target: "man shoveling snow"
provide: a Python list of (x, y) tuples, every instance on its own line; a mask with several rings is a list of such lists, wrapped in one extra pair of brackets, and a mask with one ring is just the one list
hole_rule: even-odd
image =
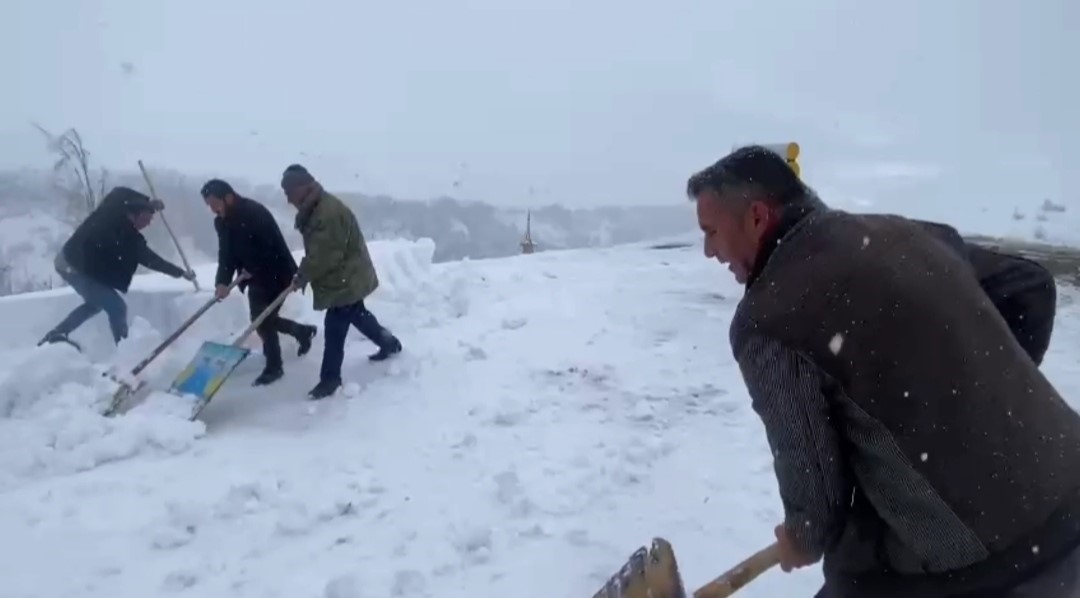
[[(202, 196), (215, 215), (214, 224), (217, 232), (219, 245), (215, 295), (222, 300), (230, 293), (230, 284), (238, 273), (245, 273), (249, 276), (238, 284), (241, 292), (247, 292), (251, 320), (259, 316), (291, 283), (298, 267), (280, 229), (269, 210), (261, 203), (238, 195), (228, 182), (218, 179), (212, 179), (204, 184), (201, 191)], [(256, 331), (262, 341), (265, 363), (263, 371), (252, 383), (257, 386), (271, 384), (283, 376), (283, 364), (279, 333), (294, 337), (299, 344), (298, 355), (303, 356), (309, 351), (317, 331), (315, 326), (305, 325), (280, 316), (276, 308), (262, 322)]]
[(37, 344), (67, 342), (77, 346), (67, 336), (96, 314), (104, 310), (107, 314), (112, 335), (117, 344), (128, 336), (127, 307), (121, 293), (126, 293), (137, 269), (140, 265), (176, 278), (195, 279), (195, 274), (171, 263), (150, 249), (141, 232), (152, 222), (155, 212), (162, 210), (163, 204), (127, 187), (118, 186), (112, 189), (102, 200), (100, 204), (75, 230), (55, 259), (55, 267), (58, 273), (84, 301)]
[(1024, 346), (982, 286), (972, 260), (923, 223), (892, 215), (851, 214), (827, 208), (775, 153), (754, 146), (740, 149), (689, 179), (688, 193), (695, 202), (706, 255), (726, 264), (746, 290), (730, 326), (730, 341), (757, 413), (764, 422), (785, 511), (785, 521), (776, 528), (779, 562), (786, 571), (823, 560), (825, 583), (819, 598), (864, 597), (939, 598), (968, 596), (1071, 598), (1080, 596), (1080, 419), (1037, 368), (1041, 341)]
[(382, 361), (400, 352), (403, 344), (366, 308), (364, 301), (378, 287), (379, 281), (362, 232), (355, 215), (343, 202), (325, 190), (302, 165), (289, 165), (283, 174), (281, 185), (289, 203), (297, 209), (295, 225), (303, 236), (305, 256), (298, 268), (295, 284), (298, 288), (311, 284), (314, 310), (326, 310), (324, 325), (324, 352), (319, 383), (308, 393), (311, 398), (320, 399), (330, 396), (340, 387), (345, 342), (350, 327), (354, 327), (378, 347), (378, 351), (368, 357), (373, 361)]

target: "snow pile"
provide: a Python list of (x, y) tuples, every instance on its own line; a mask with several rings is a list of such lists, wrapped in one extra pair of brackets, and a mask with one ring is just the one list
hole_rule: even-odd
[(454, 265), (459, 267), (434, 269), (432, 262), (436, 245), (429, 239), (421, 239), (407, 244), (385, 245), (373, 249), (372, 256), (377, 265), (380, 286), (367, 303), (378, 313), (401, 313), (408, 321), (419, 321), (419, 326), (429, 326), (446, 319), (460, 317), (468, 312), (469, 304), (468, 296), (471, 284), (470, 276), (463, 273), (471, 271), (470, 260), (466, 259)]
[(430, 239), (424, 238), (416, 241), (387, 241), (370, 244), (369, 249), (372, 260), (375, 265), (380, 285), (372, 299), (391, 301), (410, 300), (417, 295), (417, 286), (423, 283), (430, 275), (435, 248), (435, 243)]
[[(155, 330), (172, 331), (210, 298), (216, 272), (216, 263), (194, 267), (203, 291), (197, 294), (190, 282), (156, 273), (137, 274), (126, 297), (131, 318), (145, 318)], [(439, 290), (429, 284), (434, 243), (426, 238), (414, 241), (394, 240), (369, 242), (372, 258), (380, 278), (380, 288), (372, 298), (372, 302), (402, 303), (414, 306), (417, 301), (429, 304), (439, 296)], [(70, 288), (64, 287), (39, 292), (0, 297), (0, 310), (5, 320), (5, 333), (0, 340), (0, 350), (30, 346), (81, 302)], [(213, 327), (201, 329), (214, 331), (214, 338), (226, 338), (241, 331), (248, 322), (247, 298), (235, 291), (231, 297), (207, 314), (205, 321), (216, 323)], [(97, 315), (72, 335), (97, 359), (112, 354), (113, 345), (105, 317)], [(294, 294), (285, 303), (281, 313), (290, 318), (318, 323), (323, 317), (311, 311), (311, 297), (309, 289), (306, 294)], [(303, 257), (303, 251), (293, 253), (298, 261)]]
[[(189, 422), (190, 402), (162, 391), (191, 360), (205, 340), (229, 343), (250, 324), (247, 297), (237, 292), (210, 310), (137, 377), (153, 389), (133, 410), (110, 419), (100, 415), (123, 380), (133, 387), (137, 381), (129, 372), (165, 339), (162, 331), (172, 331), (212, 297), (204, 279), (213, 279), (212, 267), (201, 267), (205, 290), (198, 294), (169, 280), (155, 288), (155, 275), (140, 277), (138, 289), (127, 296), (132, 319), (128, 338), (114, 349), (104, 315), (97, 316), (74, 336), (85, 344), (86, 355), (65, 344), (29, 348), (13, 346), (0, 354), (0, 489), (18, 485), (20, 481), (93, 469), (103, 464), (147, 454), (166, 455), (186, 452), (207, 429), (202, 422)], [(414, 314), (436, 313), (447, 294), (432, 276), (433, 241), (422, 239), (418, 241), (387, 241), (370, 244), (381, 281), (380, 289), (370, 302), (387, 324), (408, 334)], [(40, 335), (79, 300), (67, 289), (4, 298), (4, 316)], [(312, 311), (310, 294), (291, 294), (280, 313), (298, 321), (321, 325), (322, 314)], [(247, 344), (255, 351), (238, 373), (236, 385), (241, 389), (249, 384), (247, 370), (262, 367), (258, 336), (252, 333)], [(411, 376), (417, 365), (404, 358), (382, 370), (392, 376)], [(282, 341), (287, 364), (296, 359), (292, 339)], [(349, 367), (355, 368), (365, 352), (347, 348)], [(344, 396), (357, 396), (363, 387), (354, 379), (344, 388)], [(465, 289), (451, 284), (458, 294), (450, 309), (461, 310), (460, 299)], [(321, 338), (308, 360), (316, 365), (321, 357)], [(368, 342), (353, 330), (349, 344)], [(261, 392), (251, 399), (266, 404)], [(94, 362), (104, 354), (106, 361)]]
[(106, 418), (100, 415), (119, 386), (106, 375), (105, 368), (92, 363), (67, 344), (56, 344), (21, 352), (6, 352), (0, 356), (0, 363), (9, 364), (0, 374), (0, 488), (10, 488), (25, 479), (88, 470), (105, 463), (149, 453), (174, 454), (187, 450), (205, 429), (204, 423), (187, 421), (171, 395), (149, 397), (145, 408), (125, 416)]

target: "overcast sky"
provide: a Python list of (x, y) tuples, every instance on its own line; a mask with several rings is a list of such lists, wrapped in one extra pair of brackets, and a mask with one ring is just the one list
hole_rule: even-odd
[(680, 202), (687, 176), (741, 143), (797, 141), (802, 145), (804, 175), (827, 202), (927, 215), (1027, 206), (1047, 198), (1080, 205), (1071, 153), (1080, 134), (1080, 3), (1075, 0), (701, 0), (411, 0), (405, 1), (283, 0), (5, 0), (0, 29), (0, 166), (48, 164), (30, 119), (57, 130), (76, 125), (99, 160), (114, 168), (133, 168), (137, 159), (192, 172), (238, 176), (274, 184), (287, 163), (301, 161), (329, 186), (419, 199), (450, 193), (502, 204), (559, 202), (572, 206)]

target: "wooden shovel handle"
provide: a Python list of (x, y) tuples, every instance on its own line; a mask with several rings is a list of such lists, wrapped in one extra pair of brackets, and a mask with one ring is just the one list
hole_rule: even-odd
[[(159, 217), (164, 225), (176, 248), (186, 271), (191, 272), (192, 270), (182, 247), (167, 220), (163, 212)], [(149, 190), (151, 198), (155, 200), (160, 200), (156, 193), (149, 175), (140, 158), (138, 165)], [(201, 291), (197, 278), (193, 278), (192, 282), (196, 291)]]
[[(132, 369), (131, 376), (137, 376), (155, 359), (169, 347), (174, 342), (192, 325), (213, 306), (221, 301), (215, 297), (209, 300), (177, 329), (151, 352), (152, 353)], [(227, 287), (231, 290), (237, 286), (248, 277), (242, 274), (230, 283)]]
[(777, 543), (773, 544), (759, 551), (720, 576), (694, 592), (693, 598), (727, 598), (766, 571), (779, 564), (779, 549)]
[(272, 312), (284, 303), (288, 296), (298, 288), (295, 282), (287, 287), (273, 302), (266, 307), (232, 343), (232, 347), (240, 347), (249, 335), (257, 329), (261, 325), (263, 321), (269, 317)]

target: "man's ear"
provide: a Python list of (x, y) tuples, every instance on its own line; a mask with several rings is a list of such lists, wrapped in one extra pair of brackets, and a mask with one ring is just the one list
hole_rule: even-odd
[(748, 207), (749, 219), (755, 228), (764, 229), (772, 224), (773, 211), (769, 205), (765, 202), (756, 200), (751, 202)]

